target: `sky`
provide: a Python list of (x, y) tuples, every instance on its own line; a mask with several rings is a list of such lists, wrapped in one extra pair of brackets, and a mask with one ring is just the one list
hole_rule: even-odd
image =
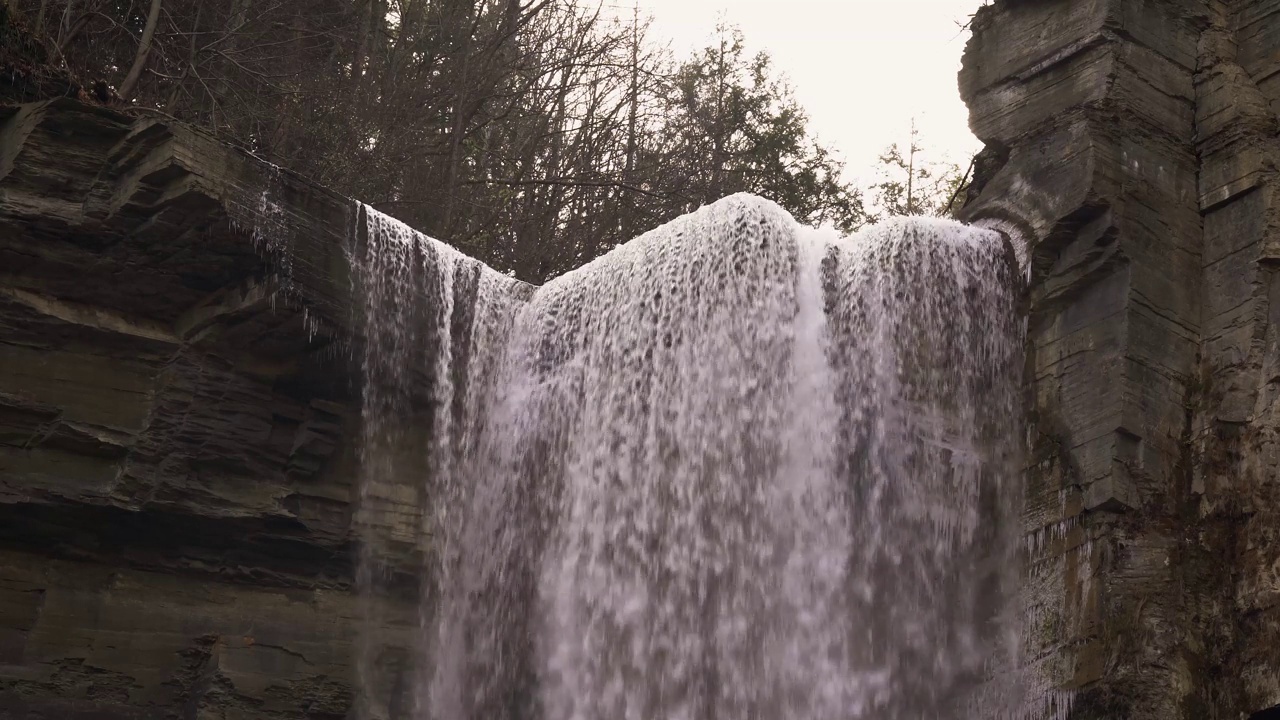
[[(669, 40), (675, 57), (685, 57), (692, 49), (706, 45), (720, 17), (742, 28), (749, 52), (764, 50), (770, 54), (777, 70), (788, 75), (798, 100), (810, 115), (810, 126), (823, 142), (841, 152), (846, 162), (846, 180), (875, 180), (874, 168), (880, 152), (892, 142), (906, 143), (914, 117), (929, 159), (948, 159), (964, 166), (981, 145), (968, 130), (967, 113), (956, 88), (956, 77), (968, 32), (961, 29), (984, 0), (639, 0), (641, 13), (652, 15), (651, 37), (657, 41)], [(616, 3), (630, 5), (629, 0), (611, 0)]]

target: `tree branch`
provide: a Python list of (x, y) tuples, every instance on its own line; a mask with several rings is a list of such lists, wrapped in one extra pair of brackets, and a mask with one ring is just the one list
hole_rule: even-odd
[(971, 160), (967, 169), (963, 177), (954, 190), (945, 207), (945, 214), (950, 216), (953, 211), (954, 204), (960, 191), (965, 188), (976, 162), (976, 154)]
[(613, 187), (638, 193), (659, 199), (667, 199), (667, 196), (619, 181), (605, 180), (580, 180), (572, 178), (529, 179), (525, 180), (498, 178), (466, 181), (462, 184), (471, 185), (537, 186), (590, 187)]

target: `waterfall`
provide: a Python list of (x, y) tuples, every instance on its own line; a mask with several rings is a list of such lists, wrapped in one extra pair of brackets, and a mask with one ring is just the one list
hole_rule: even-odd
[(879, 224), (848, 239), (801, 227), (773, 203), (739, 194), (678, 219), (540, 287), (525, 286), (367, 207), (350, 251), (361, 304), (363, 403), (359, 525), (364, 538), (359, 582), (365, 596), (394, 596), (418, 612), (391, 632), (388, 617), (370, 617), (358, 664), (367, 716), (439, 720), (772, 720), (965, 718), (1004, 711), (1016, 691), (990, 679), (1017, 655), (1021, 329), (1014, 294), (1016, 269), (997, 233), (940, 220), (908, 219)]

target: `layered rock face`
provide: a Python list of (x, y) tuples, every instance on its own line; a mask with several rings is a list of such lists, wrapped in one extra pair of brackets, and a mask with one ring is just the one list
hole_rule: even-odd
[[(354, 439), (359, 412), (346, 354), (335, 341), (351, 317), (343, 244), (352, 226), (353, 204), (189, 129), (58, 100), (0, 109), (0, 601), (0, 716), (23, 718), (336, 718), (346, 716), (353, 701), (351, 664), (361, 611), (352, 592)], [(392, 606), (377, 613), (394, 630), (400, 610)]]
[(1033, 413), (1028, 470), (1031, 523), (1027, 643), (1044, 678), (1075, 693), (1072, 718), (1244, 718), (1280, 704), (1280, 264), (1280, 143), (1280, 2), (1273, 0), (1114, 0), (1017, 2), (1004, 0), (978, 12), (960, 80), (975, 131), (986, 144), (966, 213), (971, 220), (998, 225), (1026, 241), (1028, 260), (1028, 391)]
[[(352, 712), (355, 640), (362, 616), (376, 616), (390, 638), (415, 624), (410, 597), (370, 611), (351, 593), (358, 393), (342, 339), (353, 335), (344, 244), (356, 223), (352, 203), (180, 126), (63, 101), (0, 108), (0, 716), (26, 718), (338, 718)], [(1280, 705), (1280, 145), (1280, 0), (1002, 0), (979, 11), (960, 80), (976, 133), (987, 143), (965, 211), (969, 219), (1000, 227), (1025, 243), (1028, 278), (1029, 523), (1026, 644), (1045, 685), (1071, 692), (1073, 718), (1241, 718)], [(387, 487), (376, 520), (411, 528), (414, 512)]]

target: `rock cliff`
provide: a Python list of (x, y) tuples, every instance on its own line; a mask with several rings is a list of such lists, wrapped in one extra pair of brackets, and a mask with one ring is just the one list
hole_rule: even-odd
[(1280, 270), (1280, 143), (1280, 3), (1275, 0), (1113, 0), (1016, 2), (1004, 0), (978, 11), (960, 79), (974, 131), (987, 145), (965, 213), (972, 220), (1000, 225), (1026, 242), (1028, 261), (1028, 400), (1032, 407), (1028, 477), (1032, 561), (1028, 573), (1028, 642), (1047, 681), (1074, 692), (1074, 718), (1246, 718), (1280, 704)]
[[(0, 716), (26, 718), (341, 718), (352, 710), (356, 626), (372, 612), (390, 637), (412, 625), (411, 598), (362, 609), (352, 594), (358, 386), (341, 339), (353, 335), (344, 245), (356, 220), (352, 203), (180, 125), (63, 100), (0, 107)], [(1073, 694), (1072, 718), (1259, 718), (1280, 703), (1280, 129), (1280, 0), (1001, 0), (978, 11), (960, 79), (976, 133), (986, 143), (964, 213), (1010, 232), (1026, 248), (1029, 383), (1027, 642), (1046, 685)], [(383, 509), (397, 512), (394, 488), (387, 490)]]
[[(352, 648), (360, 615), (352, 589), (353, 446), (359, 411), (345, 353), (334, 340), (348, 329), (350, 300), (343, 247), (354, 220), (352, 203), (180, 125), (103, 110), (68, 99), (0, 108), (0, 716), (26, 718), (340, 718), (352, 706)], [(381, 608), (379, 616), (394, 627), (398, 608)]]

